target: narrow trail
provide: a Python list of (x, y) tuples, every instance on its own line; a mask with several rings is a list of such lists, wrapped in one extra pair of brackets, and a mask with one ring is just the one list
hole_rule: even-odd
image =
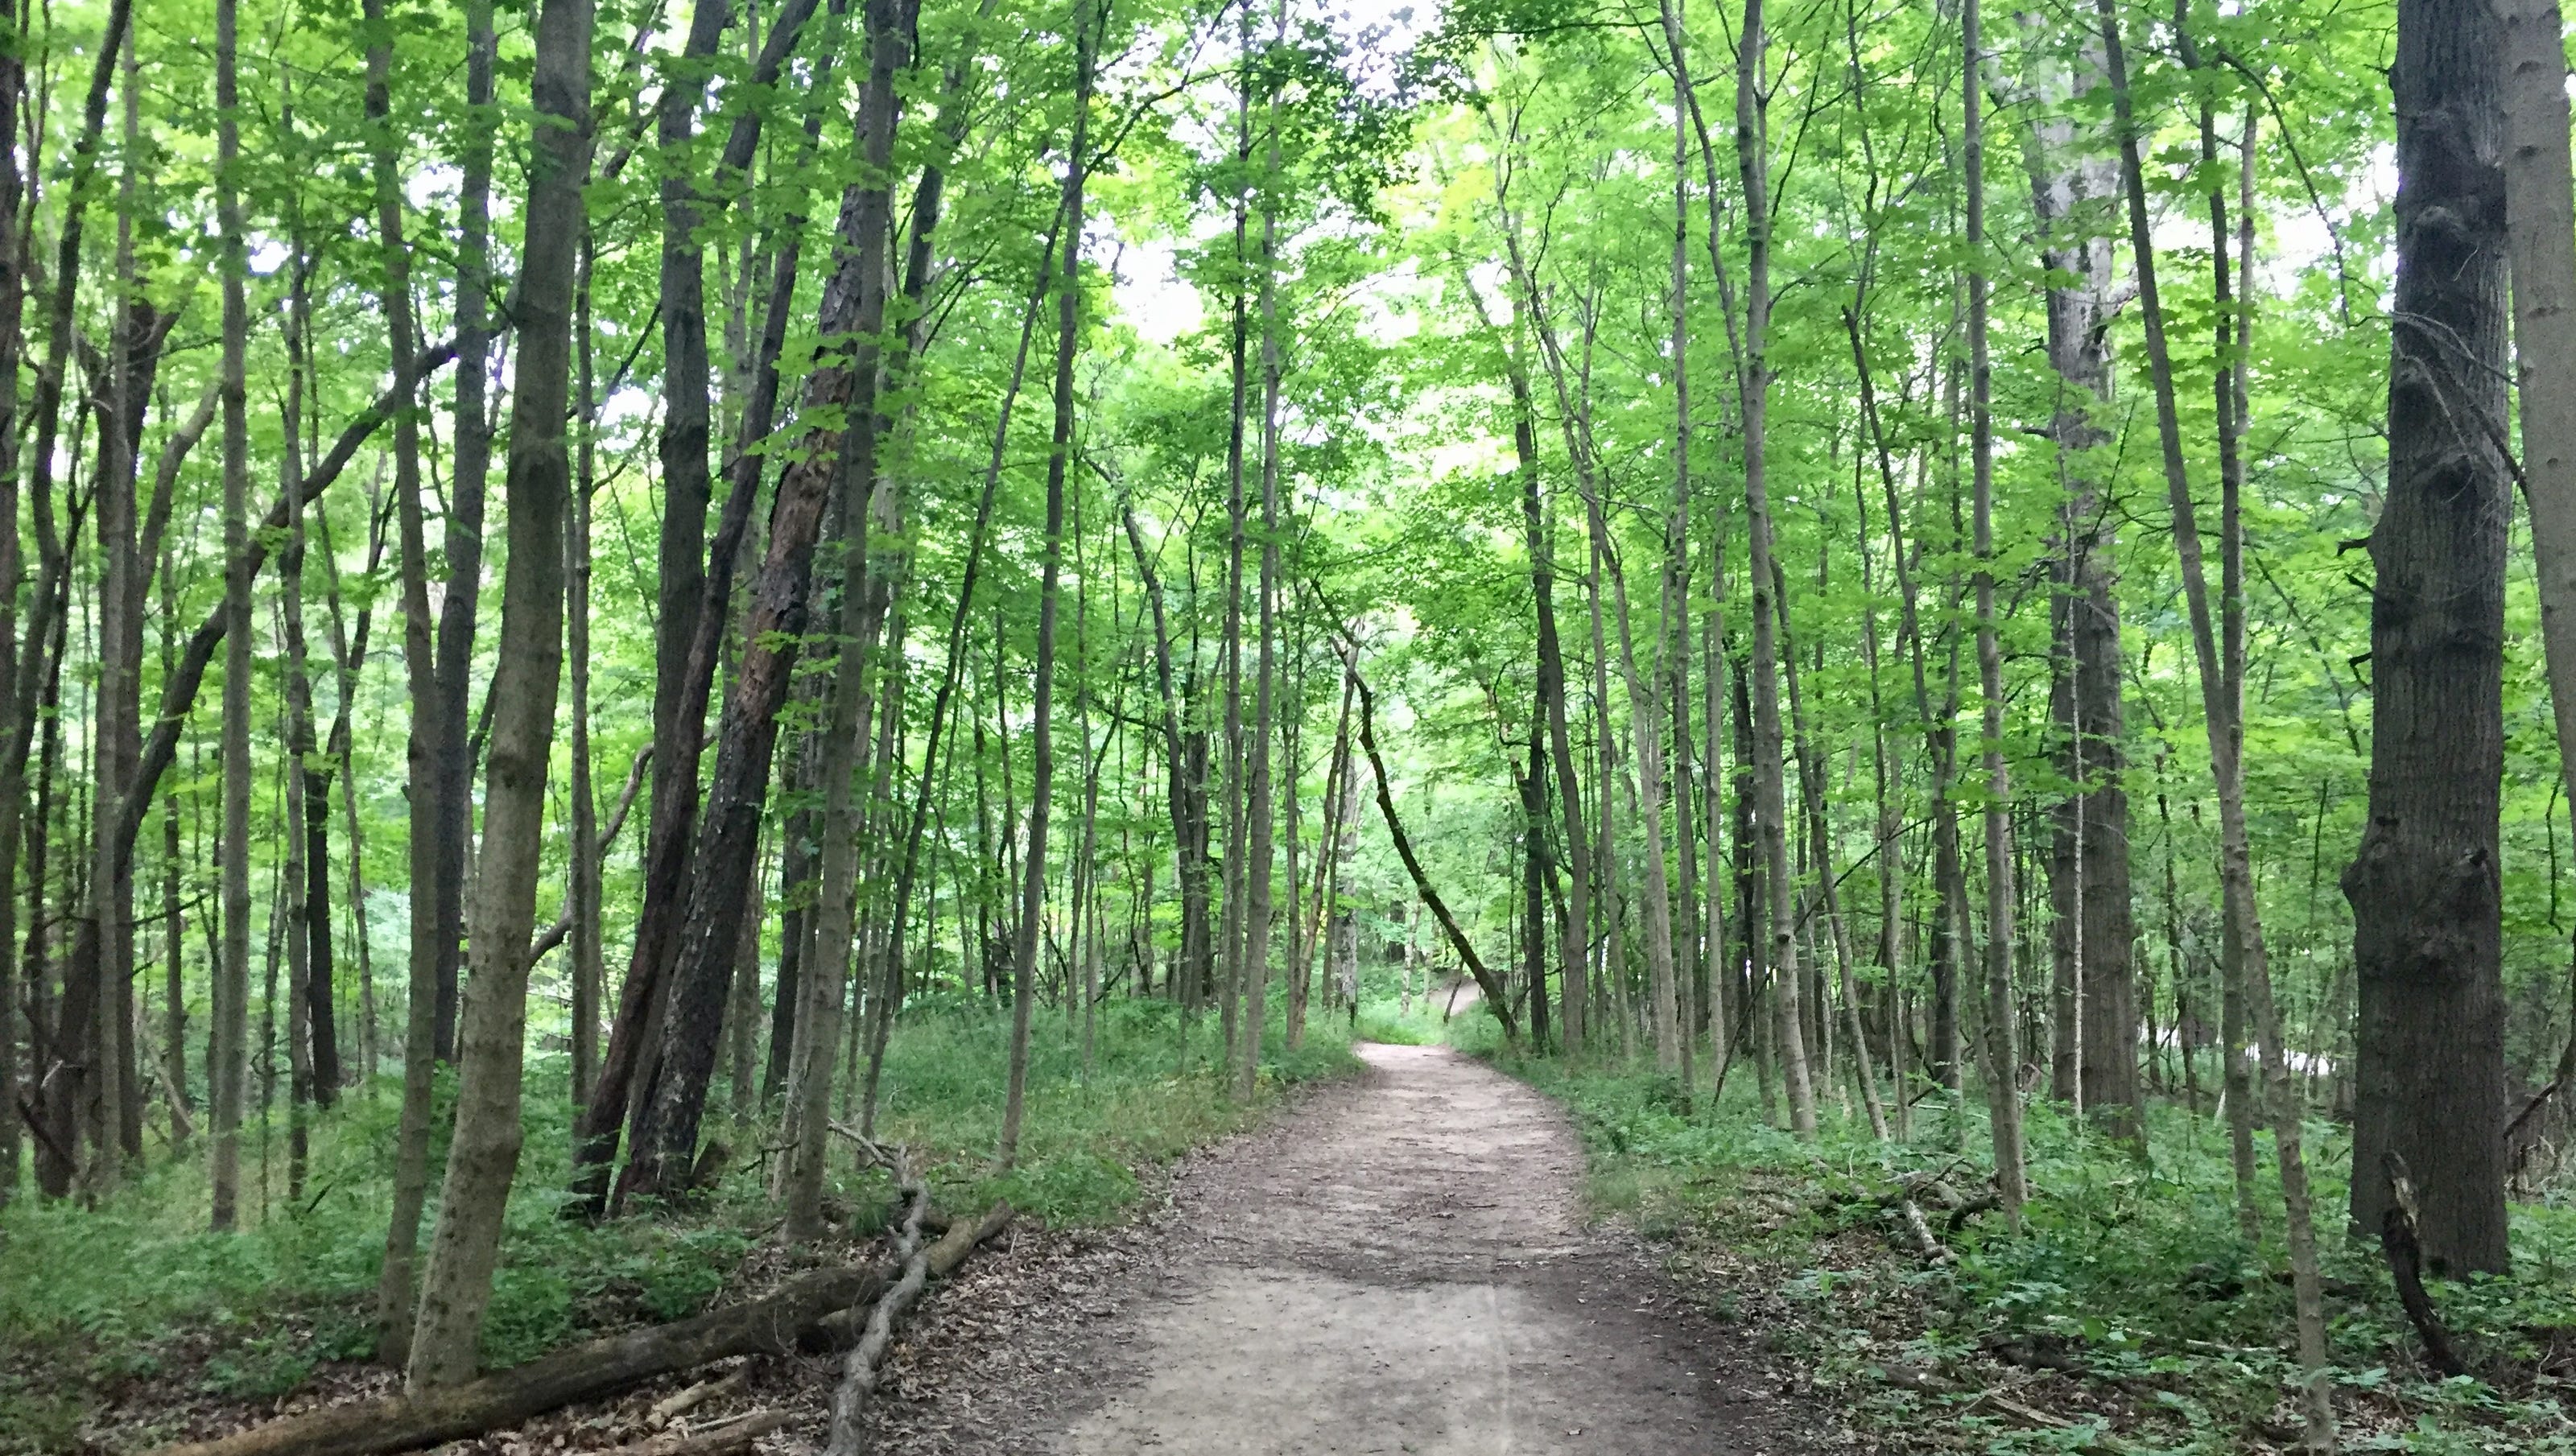
[(1312, 1096), (1275, 1123), (1200, 1160), (1178, 1183), (1173, 1209), (1109, 1258), (1073, 1256), (1029, 1278), (1012, 1298), (977, 1297), (971, 1278), (956, 1288), (970, 1332), (931, 1330), (889, 1431), (906, 1450), (1108, 1456), (1147, 1451), (1193, 1456), (1356, 1456), (1377, 1452), (1454, 1456), (1661, 1456), (1665, 1453), (1781, 1453), (1805, 1449), (1804, 1427), (1742, 1335), (1693, 1314), (1626, 1230), (1586, 1225), (1581, 1205), (1582, 1149), (1557, 1106), (1522, 1084), (1446, 1049), (1364, 1045), (1362, 1077)]

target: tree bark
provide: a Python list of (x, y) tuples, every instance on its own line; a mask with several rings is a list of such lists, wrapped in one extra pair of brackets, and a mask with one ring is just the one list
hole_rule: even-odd
[(242, 222), (235, 178), (239, 152), (237, 0), (219, 0), (217, 19), (218, 209), (223, 251), (223, 331), (221, 373), (223, 424), (222, 496), (227, 572), (224, 602), (226, 650), (220, 754), (222, 770), (221, 904), (224, 947), (214, 1007), (214, 1050), (210, 1060), (213, 1161), (212, 1225), (218, 1232), (233, 1229), (237, 1220), (239, 1139), (247, 1070), (247, 1018), (250, 901), (247, 840), (250, 810), (250, 588), (252, 578), (246, 512), (248, 457), (245, 349), (248, 328)]
[(2078, 37), (2072, 64), (2046, 60), (2026, 83), (2028, 115), (2023, 149), (2034, 213), (2044, 230), (2042, 257), (2054, 282), (2046, 294), (2048, 359), (2060, 386), (2048, 427), (2065, 496), (2054, 557), (2053, 632), (2064, 663), (2051, 704), (2060, 771), (2077, 788), (2052, 809), (2051, 898), (2059, 929), (2055, 949), (2068, 995), (2058, 1018), (2054, 1093), (2092, 1115), (2113, 1138), (2144, 1148), (2143, 1102), (2139, 1088), (2126, 796), (2123, 788), (2122, 629), (2117, 596), (2117, 521), (2108, 509), (2094, 455), (2109, 439), (2095, 416), (2111, 395), (2112, 246), (2098, 219), (2119, 193), (2118, 162), (2083, 145), (2067, 104), (2103, 84), (2099, 37)]
[[(716, 51), (731, 17), (731, 0), (700, 0), (664, 82), (656, 112), (656, 138), (661, 154), (660, 198), (662, 215), (658, 303), (663, 349), (663, 418), (656, 445), (664, 500), (657, 554), (658, 591), (653, 708), (653, 741), (683, 749), (663, 756), (653, 776), (651, 805), (652, 863), (661, 864), (684, 849), (694, 830), (705, 694), (694, 690), (691, 671), (701, 619), (710, 612), (721, 618), (730, 603), (708, 590), (706, 519), (711, 495), (709, 371), (698, 204), (688, 153)], [(649, 879), (638, 927), (638, 974), (651, 986), (666, 972), (686, 889), (676, 876)], [(679, 721), (695, 699), (694, 728)], [(641, 965), (647, 951), (657, 958), (650, 971)]]
[(590, 618), (593, 578), (591, 535), (598, 405), (593, 354), (595, 239), (587, 229), (582, 239), (575, 299), (576, 419), (578, 431), (566, 548), (566, 649), (571, 697), (570, 746), (571, 856), (566, 894), (572, 964), (570, 972), (570, 1099), (576, 1113), (585, 1108), (598, 1073), (600, 1005), (605, 983), (602, 931), (603, 899), (601, 849), (592, 767)]
[(847, 466), (837, 529), (843, 564), (838, 660), (820, 758), (822, 798), (814, 939), (810, 960), (800, 967), (799, 1031), (804, 1046), (790, 1059), (796, 1070), (786, 1237), (800, 1241), (818, 1236), (833, 1052), (842, 1031), (844, 975), (852, 953), (858, 888), (859, 816), (852, 800), (861, 744), (872, 720), (869, 519), (880, 442), (877, 378), (886, 313), (886, 265), (891, 225), (890, 167), (898, 115), (894, 76), (905, 67), (917, 5), (911, 0), (868, 0), (862, 5), (870, 69), (861, 99), (859, 145), (868, 181), (863, 192), (854, 254), (862, 277), (853, 325)]
[(1979, 0), (1964, 0), (1962, 14), (1966, 245), (1970, 258), (1967, 275), (1973, 540), (1984, 768), (1987, 780), (1984, 825), (1987, 923), (1984, 962), (1986, 989), (1986, 1069), (1998, 1193), (2010, 1225), (2018, 1232), (2026, 1192), (2018, 1079), (2019, 1060), (2012, 1001), (2014, 923), (2013, 866), (2009, 833), (2010, 785), (2002, 737), (2002, 676), (1994, 593), (1992, 507), (1993, 446), (1988, 345), (1983, 182), (1983, 60)]
[(1772, 518), (1767, 488), (1766, 457), (1771, 289), (1769, 276), (1771, 232), (1766, 103), (1761, 89), (1767, 42), (1763, 0), (1745, 0), (1736, 102), (1736, 138), (1744, 190), (1747, 266), (1743, 432), (1753, 624), (1752, 694), (1757, 825), (1763, 851), (1771, 954), (1769, 960), (1781, 1028), (1779, 1054), (1793, 1131), (1804, 1138), (1816, 1132), (1816, 1112), (1805, 1047), (1797, 1031), (1801, 980), (1787, 842), (1784, 748), (1780, 718)]
[(458, 259), (455, 310), (458, 365), (451, 428), (453, 463), (444, 524), (443, 548), (450, 575), (439, 604), (435, 646), (439, 720), (437, 776), (438, 811), (428, 824), (439, 844), (433, 908), (439, 924), (434, 1050), (441, 1063), (454, 1058), (467, 909), (468, 848), (473, 826), (472, 780), (475, 754), (468, 720), (477, 613), (482, 579), (482, 542), (490, 444), (487, 420), (490, 260), (489, 216), (494, 142), (499, 120), (493, 84), (497, 49), (491, 0), (464, 0), (467, 120), (460, 166)]
[[(1012, 1008), (1005, 1103), (994, 1163), (1005, 1172), (1015, 1166), (1024, 1115), (1037, 956), (1045, 896), (1045, 873), (1053, 781), (1052, 711), (1057, 609), (1066, 511), (1065, 486), (1073, 452), (1076, 417), (1075, 366), (1080, 347), (1081, 303), (1080, 258), (1095, 59), (1106, 8), (1081, 4), (1074, 16), (1074, 111), (1061, 199), (1061, 271), (1056, 285), (1058, 310), (1054, 376), (1054, 420), (1046, 476), (1046, 509), (1032, 708), (1032, 781), (1018, 931), (1013, 959)], [(1252, 1037), (1258, 1037), (1259, 1012), (1251, 1012)]]
[(565, 430), (569, 411), (571, 304), (591, 147), (591, 0), (546, 0), (538, 16), (532, 98), (538, 119), (521, 255), (519, 334), (506, 471), (508, 552), (473, 927), (471, 999), (464, 1009), (456, 1119), (436, 1228), (425, 1270), (406, 1383), (416, 1393), (470, 1379), (520, 1147), (525, 1004), (550, 755), (563, 649), (564, 539), (571, 465)]
[[(594, 1217), (606, 1206), (621, 1124), (641, 1111), (642, 1092), (654, 1079), (664, 1012), (697, 846), (695, 774), (705, 743), (705, 716), (733, 595), (736, 559), (750, 530), (765, 456), (750, 447), (768, 439), (779, 386), (778, 361), (794, 296), (805, 217), (801, 198), (780, 222), (785, 242), (773, 270), (758, 364), (707, 573), (671, 738), (656, 740), (657, 789), (669, 775), (692, 790), (657, 802), (648, 819), (636, 940), (596, 1082), (575, 1126), (574, 1212)], [(753, 90), (774, 84), (813, 9), (814, 0), (788, 0), (752, 69)], [(718, 167), (719, 177), (733, 178), (750, 165), (760, 133), (760, 109), (754, 106), (735, 120)], [(832, 55), (817, 60), (811, 96), (828, 96)], [(808, 108), (804, 156), (811, 157), (819, 135), (820, 109)], [(784, 564), (795, 579), (801, 623), (804, 566), (792, 550)], [(768, 748), (762, 747), (760, 773), (765, 785)], [(781, 694), (792, 673), (791, 664), (779, 680)], [(842, 308), (852, 303), (843, 284)], [(778, 517), (773, 505), (772, 548)]]
[[(1272, 750), (1277, 714), (1277, 600), (1279, 588), (1278, 505), (1280, 467), (1281, 362), (1278, 293), (1278, 189), (1282, 185), (1279, 113), (1275, 88), (1266, 103), (1267, 159), (1262, 181), (1259, 304), (1261, 315), (1261, 542), (1257, 581), (1255, 715), (1248, 755), (1248, 863), (1246, 868), (1242, 1032), (1236, 1082), (1236, 1096), (1247, 1101), (1254, 1095), (1267, 1017), (1268, 977), (1274, 914), (1275, 817)], [(1285, 47), (1288, 21), (1285, 0), (1274, 0), (1274, 45)]]
[(2572, 185), (2563, 25), (2557, 0), (2499, 0), (2507, 146), (2503, 164), (2524, 476), (2542, 613), (2542, 629), (2564, 785), (2576, 786), (2576, 185)]
[[(2507, 280), (2505, 30), (2490, 5), (2469, 0), (2408, 0), (2400, 9), (2394, 73), (2399, 176), (2386, 505), (2368, 540), (2374, 575), (2371, 642), (2373, 747), (2366, 830), (2342, 884), (2354, 912), (2358, 1008), (2353, 1168), (2374, 1169), (2392, 1151), (2412, 1167), (2423, 1195), (2420, 1228), (2426, 1267), (2449, 1278), (2507, 1269), (2499, 838), (2503, 600), (2511, 501), (2504, 457)], [(2384, 1179), (2354, 1176), (2349, 1214), (2356, 1229), (2376, 1228), (2389, 1198)], [(2535, 480), (2534, 503), (2553, 513), (2561, 503)]]
[(407, 799), (409, 807), (410, 939), (403, 1085), (387, 1240), (376, 1299), (377, 1359), (397, 1366), (408, 1362), (413, 1312), (413, 1270), (426, 1191), (434, 1070), (439, 922), (432, 893), (440, 875), (437, 772), (440, 723), (421, 493), (419, 427), (413, 405), (421, 371), (413, 355), (409, 252), (403, 240), (403, 179), (390, 119), (391, 23), (385, 0), (366, 0), (362, 32), (368, 41), (365, 110), (372, 125), (371, 158), (384, 279), (382, 293), (393, 382), (394, 472), (406, 668), (411, 714), (407, 759)]
[[(634, 1066), (630, 1160), (619, 1194), (679, 1192), (691, 1164), (716, 1047), (710, 1032), (720, 1015), (754, 858), (777, 738), (777, 717), (795, 673), (800, 638), (810, 615), (813, 559), (828, 496), (841, 467), (838, 428), (811, 427), (779, 483), (769, 518), (768, 542), (743, 623), (740, 652), (720, 723), (715, 768), (685, 879), (686, 900), (661, 1015), (647, 1015), (636, 1035), (653, 1037), (658, 1048), (650, 1069)], [(862, 259), (867, 186), (853, 182), (841, 198), (836, 265), (820, 300), (819, 331), (827, 341), (851, 339), (867, 274)], [(847, 354), (832, 351), (821, 360), (805, 382), (805, 409), (818, 418), (839, 418), (855, 386)], [(592, 1104), (600, 1114), (618, 1064), (614, 1033), (608, 1067)], [(702, 629), (693, 663), (711, 674), (714, 648)], [(631, 992), (621, 1009), (619, 1033), (626, 1029)], [(682, 712), (679, 728), (685, 735), (690, 714)]]

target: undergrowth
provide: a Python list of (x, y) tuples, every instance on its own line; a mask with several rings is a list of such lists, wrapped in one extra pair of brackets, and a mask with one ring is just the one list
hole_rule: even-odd
[[(1504, 1048), (1489, 1016), (1458, 1022), (1452, 1039), (1561, 1100), (1572, 1110), (1591, 1154), (1593, 1199), (1669, 1246), (1676, 1275), (1719, 1314), (1758, 1328), (1779, 1351), (1805, 1366), (1862, 1443), (1884, 1451), (2226, 1453), (2288, 1448), (2296, 1443), (2294, 1329), (2276, 1181), (2268, 1160), (2262, 1170), (2261, 1238), (2249, 1246), (2239, 1234), (2224, 1123), (2161, 1104), (2151, 1112), (2151, 1159), (2143, 1163), (2040, 1102), (2028, 1116), (2032, 1196), (2018, 1237), (1991, 1211), (1931, 1223), (1950, 1257), (1922, 1260), (1881, 1198), (1904, 1173), (1938, 1173), (1969, 1191), (1988, 1179), (1983, 1111), (1924, 1098), (1909, 1143), (1883, 1146), (1855, 1116), (1824, 1107), (1825, 1129), (1809, 1144), (1769, 1125), (1746, 1067), (1715, 1109), (1649, 1069), (1567, 1065)], [(2338, 1127), (2315, 1124), (2310, 1144), (2326, 1267), (2335, 1396), (2346, 1451), (2576, 1453), (2567, 1400), (2576, 1383), (2576, 1210), (2530, 1203), (2513, 1209), (2514, 1274), (2434, 1286), (2441, 1314), (2478, 1376), (2445, 1380), (2425, 1367), (2375, 1250), (2334, 1237), (2345, 1198), (2350, 1145)]]
[[(304, 1198), (287, 1201), (284, 1127), (245, 1132), (242, 1233), (209, 1234), (203, 1158), (164, 1158), (97, 1208), (24, 1196), (0, 1213), (0, 1456), (74, 1449), (93, 1442), (103, 1412), (180, 1393), (243, 1401), (268, 1401), (306, 1385), (322, 1368), (372, 1354), (371, 1304), (383, 1247), (400, 1087), (391, 1076), (317, 1117)], [(918, 1001), (890, 1039), (878, 1133), (913, 1150), (945, 1205), (975, 1208), (1004, 1197), (1026, 1216), (1055, 1226), (1112, 1223), (1134, 1207), (1154, 1166), (1249, 1123), (1281, 1088), (1355, 1066), (1339, 1019), (1316, 1018), (1298, 1052), (1286, 1052), (1273, 1015), (1260, 1102), (1240, 1104), (1222, 1094), (1213, 1019), (1186, 1029), (1167, 1002), (1105, 1002), (1086, 1067), (1079, 1026), (1042, 1009), (1035, 1029), (1019, 1167), (999, 1176), (990, 1167), (1005, 1089), (1007, 1015), (977, 1002)], [(593, 1225), (559, 1216), (570, 1169), (571, 1108), (560, 1058), (531, 1061), (522, 1156), (481, 1352), (487, 1368), (515, 1364), (574, 1340), (635, 1324), (681, 1318), (706, 1306), (776, 1226), (766, 1187), (774, 1128), (730, 1126), (723, 1084), (710, 1096), (709, 1125), (740, 1152), (721, 1185), (691, 1204)], [(886, 1177), (835, 1154), (831, 1203), (870, 1228), (892, 1200)], [(433, 1207), (444, 1136), (433, 1146)], [(453, 1089), (441, 1078), (440, 1122)]]

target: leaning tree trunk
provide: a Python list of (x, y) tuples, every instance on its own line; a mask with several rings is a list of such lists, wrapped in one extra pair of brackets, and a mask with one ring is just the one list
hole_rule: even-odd
[[(685, 907), (658, 1016), (632, 993), (625, 999), (590, 1115), (600, 1117), (613, 1084), (633, 1075), (630, 1161), (618, 1194), (678, 1192), (689, 1173), (717, 1048), (713, 1035), (730, 979), (778, 734), (777, 719), (791, 685), (810, 608), (813, 559), (830, 488), (841, 467), (838, 428), (809, 428), (774, 493), (765, 551), (739, 637), (740, 645), (718, 732), (717, 758), (688, 870)], [(840, 245), (818, 309), (819, 334), (828, 341), (852, 338), (867, 274), (860, 251), (866, 186), (856, 181), (844, 189), (836, 231)], [(818, 363), (805, 383), (805, 408), (819, 417), (841, 418), (856, 384), (847, 354), (831, 353)], [(702, 688), (712, 671), (711, 614), (703, 617), (692, 659), (692, 691)], [(620, 1069), (617, 1040), (640, 1018), (635, 1035), (656, 1040), (649, 1062)], [(691, 715), (684, 710), (678, 728), (685, 736)], [(647, 969), (640, 955), (630, 985)]]
[[(2358, 1009), (2351, 1216), (2357, 1228), (2376, 1229), (2391, 1199), (2382, 1156), (2402, 1156), (2424, 1198), (2418, 1224), (2427, 1267), (2454, 1277), (2507, 1268), (2499, 809), (2502, 745), (2503, 598), (2512, 507), (2502, 431), (2506, 414), (2507, 266), (2503, 26), (2485, 0), (2404, 0), (2391, 82), (2397, 103), (2398, 182), (2386, 505), (2372, 532), (2372, 752), (2366, 829), (2342, 884), (2354, 911)], [(2551, 482), (2533, 481), (2536, 505)]]
[(424, 1274), (406, 1383), (415, 1393), (470, 1379), (523, 1134), (520, 1116), (529, 954), (563, 643), (564, 527), (569, 495), (568, 414), (571, 294), (579, 241), (586, 228), (582, 189), (589, 173), (591, 0), (546, 0), (538, 18), (532, 94), (538, 121), (522, 248), (517, 360), (506, 472), (508, 552), (473, 927), (471, 1001), (464, 1009), (456, 1119), (436, 1228)]
[[(671, 970), (691, 879), (695, 790), (658, 802), (648, 815), (642, 870), (644, 882), (634, 950), (589, 1098), (575, 1122), (574, 1211), (593, 1217), (604, 1208), (621, 1125), (641, 1107), (642, 1089), (652, 1082)], [(766, 454), (746, 448), (765, 439), (779, 384), (776, 367), (786, 309), (798, 276), (798, 244), (805, 222), (800, 198), (781, 221), (780, 232), (789, 240), (775, 266), (760, 359), (744, 419), (744, 448), (738, 450), (707, 570), (670, 737), (656, 739), (657, 787), (686, 763), (690, 786), (705, 742), (705, 715), (732, 601), (736, 559), (750, 530)], [(749, 82), (755, 89), (774, 85), (813, 9), (813, 0), (788, 0), (754, 64)], [(754, 106), (736, 118), (717, 166), (719, 178), (734, 179), (748, 170), (757, 149), (764, 109)], [(812, 74), (812, 96), (829, 96), (832, 56), (819, 58)], [(805, 153), (810, 156), (821, 117), (808, 109)]]

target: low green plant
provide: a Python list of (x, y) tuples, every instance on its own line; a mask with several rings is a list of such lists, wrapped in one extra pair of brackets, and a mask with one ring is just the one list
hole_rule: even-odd
[[(1607, 1058), (1576, 1065), (1489, 1045), (1494, 1062), (1564, 1102), (1591, 1152), (1593, 1202), (1666, 1239), (1689, 1286), (1762, 1308), (1764, 1329), (1891, 1450), (1968, 1449), (2004, 1452), (2104, 1449), (2110, 1431), (2125, 1452), (2231, 1452), (2273, 1442), (2296, 1421), (2284, 1399), (2297, 1377), (2277, 1182), (2267, 1157), (2260, 1171), (2262, 1237), (2250, 1246), (2238, 1232), (2224, 1124), (2163, 1103), (2153, 1107), (2145, 1162), (2041, 1100), (2027, 1114), (2032, 1197), (2017, 1237), (1992, 1212), (1934, 1222), (1952, 1257), (1933, 1265), (1911, 1257), (1879, 1196), (1906, 1173), (1939, 1175), (1964, 1192), (1983, 1184), (1988, 1134), (1978, 1099), (1923, 1098), (1911, 1142), (1891, 1146), (1829, 1101), (1818, 1137), (1804, 1142), (1769, 1124), (1747, 1065), (1713, 1106), (1703, 1085), (1694, 1106), (1669, 1077)], [(2544, 1365), (2557, 1339), (2576, 1345), (2576, 1212), (2537, 1204), (2514, 1208), (2515, 1274), (2436, 1286), (2442, 1316), (2486, 1379), (2441, 1380), (2423, 1373), (2375, 1248), (2326, 1239), (2335, 1370), (2350, 1450), (2576, 1453), (2576, 1430)], [(2035, 1430), (1977, 1403), (1978, 1379), (1945, 1396), (1924, 1388), (1919, 1372), (1974, 1360), (1999, 1341), (2041, 1351), (2076, 1371), (2062, 1426)], [(2310, 1127), (2317, 1205), (2329, 1217), (2343, 1205), (2350, 1150), (2340, 1127)]]
[[(0, 1212), (0, 1456), (56, 1450), (103, 1409), (164, 1382), (241, 1400), (268, 1400), (299, 1387), (319, 1364), (372, 1354), (371, 1304), (383, 1247), (399, 1086), (390, 1076), (315, 1119), (304, 1198), (286, 1200), (283, 1128), (246, 1132), (243, 1231), (206, 1233), (207, 1185), (201, 1158), (163, 1159), (96, 1208), (26, 1196)], [(1315, 1016), (1296, 1050), (1285, 1046), (1283, 1008), (1273, 1005), (1255, 1100), (1229, 1097), (1213, 1018), (1188, 1019), (1167, 1002), (1112, 1000), (1098, 1007), (1087, 1056), (1080, 1024), (1047, 1010), (1032, 1031), (1028, 1103), (1018, 1166), (1006, 1173), (991, 1167), (1007, 1068), (1007, 1013), (977, 999), (921, 999), (890, 1038), (877, 1133), (914, 1151), (945, 1201), (964, 1208), (1007, 1197), (1024, 1216), (1055, 1225), (1106, 1224), (1125, 1215), (1148, 1188), (1151, 1168), (1249, 1124), (1286, 1089), (1355, 1067), (1341, 1018)], [(722, 1130), (742, 1154), (720, 1186), (691, 1204), (595, 1224), (561, 1217), (570, 1170), (572, 1108), (560, 1058), (531, 1063), (523, 1150), (480, 1352), (485, 1366), (503, 1368), (605, 1330), (684, 1317), (706, 1306), (772, 1224), (760, 1127)], [(884, 1175), (836, 1158), (831, 1197), (863, 1226), (882, 1216), (892, 1196)]]

